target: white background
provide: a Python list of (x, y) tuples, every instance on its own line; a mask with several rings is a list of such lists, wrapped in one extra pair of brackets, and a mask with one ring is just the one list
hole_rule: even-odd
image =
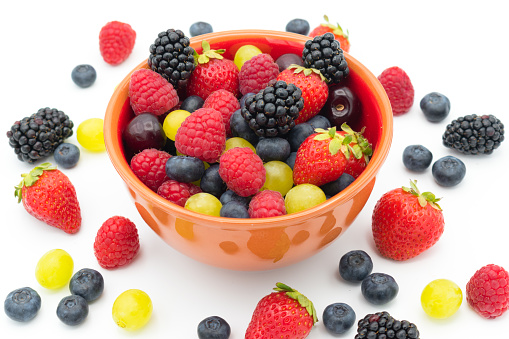
[[(1, 130), (5, 133), (14, 122), (44, 107), (58, 108), (68, 114), (77, 126), (90, 117), (102, 118), (113, 90), (128, 72), (148, 56), (148, 48), (159, 32), (171, 28), (180, 28), (187, 34), (192, 23), (203, 20), (211, 23), (215, 31), (250, 28), (284, 30), (288, 21), (295, 18), (307, 19), (312, 28), (321, 23), (324, 14), (350, 31), (351, 53), (377, 76), (389, 66), (399, 66), (409, 74), (415, 88), (415, 103), (409, 114), (394, 118), (394, 136), (392, 148), (365, 208), (345, 234), (315, 257), (289, 267), (265, 272), (237, 272), (211, 267), (187, 258), (164, 243), (143, 221), (136, 211), (124, 184), (113, 168), (106, 153), (91, 153), (81, 148), (81, 158), (77, 167), (64, 171), (75, 185), (82, 209), (83, 223), (78, 234), (70, 235), (42, 223), (30, 216), (14, 198), (14, 187), (32, 166), (18, 161), (4, 136), (0, 146), (2, 163), (0, 195), (1, 202), (0, 253), (1, 263), (0, 296), (5, 296), (13, 289), (30, 285), (42, 296), (42, 308), (34, 320), (25, 324), (15, 322), (0, 313), (0, 338), (48, 336), (55, 338), (89, 338), (97, 336), (113, 338), (145, 337), (156, 338), (197, 338), (196, 327), (206, 316), (219, 315), (228, 321), (232, 329), (231, 339), (242, 339), (255, 305), (279, 281), (289, 284), (313, 300), (320, 319), (324, 308), (333, 302), (346, 302), (354, 308), (359, 319), (368, 313), (386, 310), (399, 319), (406, 319), (417, 324), (423, 338), (445, 338), (508, 337), (509, 313), (495, 320), (482, 319), (464, 302), (456, 314), (447, 320), (435, 320), (426, 315), (420, 306), (420, 294), (426, 284), (437, 278), (451, 279), (465, 291), (466, 283), (476, 270), (492, 262), (509, 269), (507, 206), (509, 186), (507, 179), (509, 140), (490, 156), (463, 156), (441, 146), (441, 136), (449, 120), (468, 114), (493, 114), (507, 123), (509, 119), (507, 103), (509, 70), (507, 41), (508, 23), (501, 1), (466, 2), (426, 1), (331, 1), (313, 2), (308, 5), (285, 1), (221, 1), (222, 5), (184, 1), (81, 1), (42, 1), (13, 1), (0, 10), (1, 52)], [(371, 234), (371, 213), (378, 198), (387, 191), (406, 184), (416, 178), (422, 191), (431, 190), (442, 199), (446, 229), (439, 243), (423, 254), (406, 262), (397, 262), (382, 258), (377, 252)], [(69, 293), (67, 288), (50, 292), (37, 284), (34, 274), (36, 263), (43, 254), (54, 248), (62, 248), (73, 256), (76, 270), (87, 267), (99, 270), (106, 280), (103, 297), (91, 304), (88, 318), (79, 327), (69, 327), (60, 322), (55, 314), (58, 301)], [(138, 227), (141, 245), (139, 256), (128, 267), (109, 271), (100, 268), (93, 254), (93, 240), (102, 222), (114, 215), (122, 215), (131, 219)], [(358, 285), (346, 283), (339, 276), (337, 267), (341, 255), (352, 249), (367, 250), (374, 262), (374, 271), (388, 273), (399, 282), (400, 292), (396, 299), (383, 306), (373, 306), (363, 299)], [(456, 155), (466, 163), (467, 173), (463, 183), (453, 188), (442, 188), (434, 182), (430, 169), (423, 173), (413, 173), (405, 169), (401, 160), (403, 149), (409, 144), (423, 144), (434, 153), (434, 161), (445, 155)], [(151, 296), (154, 307), (153, 317), (145, 328), (134, 334), (117, 327), (111, 317), (111, 306), (119, 294), (130, 288), (142, 289)], [(102, 26), (113, 19), (129, 23), (138, 34), (132, 55), (121, 65), (114, 67), (105, 63), (99, 54), (98, 35)], [(419, 108), (419, 100), (432, 90), (448, 95), (452, 105), (450, 116), (442, 123), (429, 123)], [(97, 82), (88, 89), (80, 89), (71, 80), (71, 70), (80, 63), (92, 64), (98, 72)], [(312, 331), (308, 338), (329, 338), (321, 320)], [(354, 328), (341, 337), (354, 338)], [(75, 135), (67, 140), (78, 145)]]

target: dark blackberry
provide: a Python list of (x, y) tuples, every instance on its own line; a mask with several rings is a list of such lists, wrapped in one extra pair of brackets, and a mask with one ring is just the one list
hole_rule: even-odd
[(374, 314), (369, 314), (359, 321), (357, 332), (355, 339), (385, 339), (389, 338), (404, 339), (419, 339), (419, 332), (415, 324), (405, 320), (401, 321), (394, 319), (388, 312), (384, 311), (382, 312), (378, 312)]
[(32, 114), (30, 117), (26, 117), (19, 121), (16, 121), (7, 134), (9, 141), (9, 145), (12, 147), (19, 160), (29, 163), (33, 163), (41, 159), (52, 155), (57, 146), (61, 144), (64, 140), (72, 135), (74, 124), (64, 112), (56, 109), (47, 108), (40, 108), (37, 113)]
[(504, 138), (504, 126), (502, 122), (493, 115), (484, 115), (480, 116), (473, 114), (457, 118), (447, 125), (446, 130), (442, 137), (444, 146), (458, 151), (462, 153), (475, 155), (480, 154), (491, 154), (495, 149), (499, 147)]
[(181, 30), (169, 29), (160, 33), (154, 42), (149, 48), (150, 54), (148, 58), (148, 66), (154, 71), (160, 74), (173, 85), (175, 89), (184, 88), (195, 67), (194, 62), (194, 50), (190, 45), (190, 41)]
[(302, 59), (306, 68), (313, 68), (318, 69), (330, 84), (339, 83), (349, 75), (349, 70), (347, 62), (340, 47), (339, 41), (335, 40), (334, 34), (329, 32), (315, 37), (311, 40), (306, 41), (302, 54)]
[(304, 105), (301, 89), (293, 84), (288, 84), (284, 81), (278, 81), (271, 85), (267, 86), (266, 88), (259, 91), (256, 95), (246, 98), (245, 106), (241, 109), (241, 115), (248, 123), (250, 128), (260, 137), (273, 137), (285, 135), (295, 126), (295, 121), (298, 117)]

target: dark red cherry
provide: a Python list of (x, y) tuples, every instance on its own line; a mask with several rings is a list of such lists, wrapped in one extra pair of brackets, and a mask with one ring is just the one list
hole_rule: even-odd
[(357, 121), (362, 114), (362, 106), (360, 101), (356, 95), (351, 91), (349, 87), (342, 83), (337, 84), (329, 87), (329, 96), (327, 101), (321, 110), (320, 114), (328, 118), (332, 125), (339, 128), (345, 122), (350, 126), (355, 126)]
[(145, 113), (138, 115), (131, 120), (124, 131), (123, 136), (124, 143), (128, 149), (134, 153), (137, 153), (147, 148), (151, 148), (162, 149), (165, 145), (167, 138), (162, 126), (158, 119), (155, 115), (148, 113)]

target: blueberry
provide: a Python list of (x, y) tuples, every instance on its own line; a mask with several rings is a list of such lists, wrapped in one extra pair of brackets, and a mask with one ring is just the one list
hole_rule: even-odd
[(285, 29), (288, 33), (289, 32), (305, 35), (308, 35), (310, 28), (309, 22), (303, 19), (297, 19), (299, 18), (291, 20), (287, 24)]
[(231, 329), (228, 323), (222, 318), (218, 316), (211, 316), (206, 318), (199, 323), (197, 328), (197, 332), (199, 339), (227, 339), (230, 337)]
[(162, 149), (165, 145), (168, 139), (161, 124), (156, 116), (150, 113), (144, 113), (138, 115), (131, 120), (123, 132), (123, 139), (127, 147), (134, 153), (141, 152), (143, 149), (150, 148)]
[(361, 287), (361, 291), (365, 299), (369, 302), (376, 305), (380, 305), (388, 303), (396, 297), (399, 291), (399, 287), (393, 277), (387, 274), (381, 273), (372, 273), (362, 280)]
[(308, 125), (309, 123), (313, 128), (314, 129), (321, 128), (326, 130), (331, 127), (331, 124), (329, 120), (324, 116), (319, 114), (317, 115), (316, 115), (307, 121)]
[(247, 209), (249, 205), (251, 198), (252, 197), (244, 197), (237, 195), (234, 191), (230, 190), (228, 190), (222, 194), (220, 198), (219, 198), (222, 205), (225, 205), (232, 200), (237, 201), (243, 204), (246, 208)]
[(290, 143), (286, 139), (279, 137), (272, 137), (270, 138), (261, 138), (256, 146), (256, 153), (261, 159), (264, 163), (275, 160), (281, 161), (283, 162), (287, 159), (291, 152), (291, 148)]
[(203, 107), (204, 101), (202, 98), (196, 95), (191, 95), (186, 98), (182, 103), (179, 109), (184, 110), (190, 113), (192, 113), (198, 109)]
[(91, 65), (86, 64), (82, 64), (77, 66), (72, 70), (71, 77), (75, 84), (82, 88), (86, 88), (91, 86), (95, 81), (97, 76), (96, 71)]
[(313, 128), (309, 123), (304, 122), (296, 125), (293, 129), (291, 129), (287, 136), (287, 139), (290, 144), (291, 151), (296, 152), (304, 140), (315, 132)]
[(432, 161), (433, 157), (432, 153), (425, 147), (421, 145), (410, 145), (405, 148), (402, 158), (404, 164), (406, 168), (412, 171), (421, 172), (427, 169), (430, 165)]
[(450, 109), (450, 100), (444, 95), (440, 93), (436, 92), (431, 92), (423, 97), (420, 102), (420, 107), (425, 116), (428, 121), (435, 122), (439, 122), (443, 120), (448, 116)]
[(166, 175), (171, 179), (175, 180), (179, 182), (188, 183), (199, 180), (202, 176), (205, 170), (205, 166), (202, 160), (195, 157), (187, 156), (173, 156), (167, 160), (165, 167)]
[(245, 204), (241, 202), (234, 200), (232, 200), (227, 203), (221, 207), (220, 212), (220, 217), (237, 218), (248, 218), (250, 217), (248, 211)]
[(4, 310), (8, 317), (16, 321), (23, 322), (29, 321), (35, 317), (41, 307), (41, 299), (39, 295), (36, 291), (29, 287), (23, 287), (15, 290), (9, 293), (6, 298), (4, 304)]
[(432, 174), (435, 180), (439, 185), (447, 187), (451, 187), (457, 185), (462, 181), (465, 176), (466, 172), (466, 167), (464, 163), (459, 159), (453, 156), (446, 156), (439, 159), (433, 164), (432, 169)]
[(80, 152), (79, 148), (75, 145), (70, 143), (62, 143), (58, 145), (54, 152), (54, 159), (58, 166), (68, 169), (74, 167), (78, 163), (80, 156)]
[(190, 33), (191, 37), (213, 32), (213, 28), (212, 27), (209, 23), (203, 22), (199, 21), (201, 22), (196, 22), (191, 25), (190, 29)]
[(324, 193), (327, 195), (332, 197), (340, 192), (352, 183), (355, 179), (352, 175), (345, 173), (343, 173), (339, 178), (331, 182), (325, 184), (319, 187), (324, 191)]
[(230, 118), (230, 127), (233, 137), (240, 137), (248, 141), (251, 145), (256, 146), (259, 140), (259, 138), (253, 130), (249, 126), (248, 122), (243, 118), (241, 112), (241, 109), (235, 111)]
[(69, 285), (70, 292), (74, 295), (78, 295), (84, 298), (88, 302), (94, 301), (100, 297), (103, 292), (104, 288), (104, 280), (102, 276), (98, 271), (88, 268), (84, 268), (75, 273), (71, 279)]
[(225, 192), (227, 188), (225, 183), (222, 179), (219, 174), (219, 164), (215, 163), (205, 170), (203, 175), (200, 181), (200, 189), (204, 192), (209, 193), (219, 198)]
[(79, 324), (83, 322), (88, 315), (89, 309), (87, 301), (82, 297), (78, 295), (73, 295), (62, 298), (57, 307), (56, 313), (58, 318), (66, 325), (74, 326)]
[(292, 53), (288, 53), (282, 55), (275, 60), (275, 62), (279, 67), (279, 71), (281, 72), (288, 68), (290, 65), (295, 64), (301, 66), (303, 65), (302, 56)]
[(295, 163), (297, 152), (291, 152), (289, 156), (288, 157), (285, 162), (290, 166), (292, 170), (293, 170)]
[(350, 251), (342, 256), (339, 263), (339, 271), (340, 275), (344, 280), (352, 282), (360, 282), (364, 280), (372, 271), (373, 267), (373, 263), (370, 256), (364, 251), (360, 250), (354, 250)]
[(329, 305), (324, 309), (322, 318), (324, 325), (328, 331), (332, 334), (340, 334), (344, 333), (350, 329), (354, 324), (356, 319), (356, 315), (354, 311), (348, 304), (342, 303), (334, 303)]

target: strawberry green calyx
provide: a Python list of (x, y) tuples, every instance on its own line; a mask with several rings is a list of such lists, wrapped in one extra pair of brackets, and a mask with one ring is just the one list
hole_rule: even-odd
[(306, 76), (308, 76), (314, 73), (320, 76), (321, 80), (325, 82), (329, 82), (328, 81), (318, 69), (312, 68), (308, 68), (295, 64), (290, 64), (292, 65), (288, 66), (288, 69), (293, 69), (295, 74), (301, 73), (301, 72)]
[(336, 25), (331, 24), (327, 15), (324, 15), (324, 20), (327, 22), (320, 25), (328, 27), (334, 32), (332, 33), (339, 36), (343, 36), (343, 37), (348, 40), (349, 36), (349, 32), (344, 32), (339, 23), (336, 23)]
[(441, 198), (436, 198), (434, 194), (430, 192), (423, 192), (422, 194), (416, 186), (417, 180), (410, 180), (410, 187), (402, 187), (403, 190), (417, 197), (419, 204), (423, 207), (424, 207), (428, 204), (429, 204), (434, 208), (441, 211), (442, 210), (440, 206), (437, 202), (441, 200)]
[(372, 147), (368, 140), (363, 136), (363, 134), (365, 127), (362, 128), (360, 132), (356, 132), (351, 129), (346, 123), (341, 124), (341, 128), (346, 134), (351, 136), (354, 144), (351, 148), (351, 150), (354, 155), (356, 159), (361, 159), (359, 158), (364, 157), (366, 164), (368, 164), (370, 158), (373, 153)]
[(361, 132), (355, 132), (344, 122), (340, 128), (346, 133), (344, 135), (336, 132), (336, 127), (333, 127), (326, 130), (318, 128), (314, 130), (319, 134), (313, 138), (316, 140), (321, 140), (332, 139), (329, 145), (329, 150), (332, 156), (341, 151), (347, 159), (349, 159), (351, 154), (357, 159), (365, 158), (367, 164), (372, 153), (372, 149), (367, 139), (362, 136), (363, 129)]
[(35, 184), (38, 180), (41, 175), (46, 171), (50, 170), (54, 170), (58, 167), (48, 162), (39, 165), (32, 169), (29, 173), (25, 173), (21, 175), (23, 179), (21, 181), (19, 185), (15, 186), (15, 195), (18, 199), (18, 203), (20, 203), (22, 199), (22, 189), (24, 186), (29, 187)]
[(283, 283), (278, 282), (273, 290), (279, 292), (286, 292), (286, 295), (290, 298), (298, 301), (300, 305), (306, 309), (309, 314), (313, 319), (313, 326), (318, 320), (316, 313), (316, 310), (312, 302), (305, 296), (296, 290)]
[(198, 54), (195, 50), (194, 54), (195, 64), (204, 64), (208, 63), (210, 59), (223, 59), (222, 55), (225, 51), (225, 49), (213, 50), (210, 48), (210, 44), (205, 40), (203, 40), (202, 43), (202, 54)]

